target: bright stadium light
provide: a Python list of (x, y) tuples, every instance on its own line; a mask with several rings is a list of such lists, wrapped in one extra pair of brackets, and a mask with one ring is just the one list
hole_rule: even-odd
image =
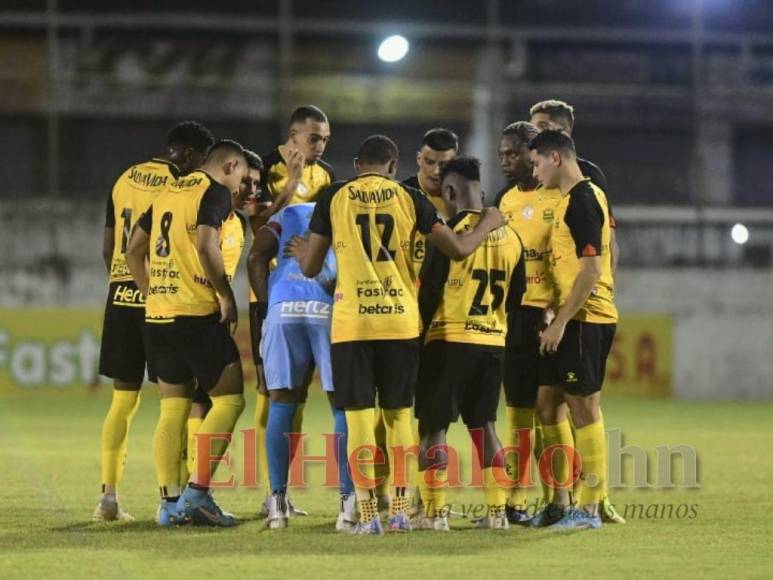
[(384, 39), (380, 44), (378, 50), (378, 56), (382, 61), (391, 63), (399, 61), (405, 57), (409, 50), (409, 43), (407, 39), (400, 35), (393, 35)]
[(749, 237), (749, 232), (748, 228), (744, 225), (740, 223), (736, 223), (731, 230), (731, 237), (734, 242), (739, 245), (743, 245), (748, 241)]

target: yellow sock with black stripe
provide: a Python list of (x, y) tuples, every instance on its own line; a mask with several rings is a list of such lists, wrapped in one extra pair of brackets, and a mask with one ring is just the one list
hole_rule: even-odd
[(488, 515), (494, 515), (496, 512), (504, 510), (507, 499), (507, 494), (505, 489), (499, 483), (495, 474), (497, 469), (502, 470), (502, 468), (490, 468), (483, 469), (484, 481), (484, 494), (485, 500), (488, 510)]
[(101, 450), (102, 460), (101, 473), (103, 489), (109, 492), (113, 492), (122, 479), (128, 442), (128, 435), (131, 423), (140, 403), (140, 391), (114, 390), (110, 407), (103, 423), (101, 435)]
[[(565, 420), (555, 425), (542, 425), (543, 441), (543, 453), (548, 451), (551, 447), (559, 445), (571, 448), (575, 447), (570, 426), (569, 421)], [(551, 471), (553, 482), (556, 484), (566, 485), (570, 481), (571, 473), (571, 464), (564, 450), (554, 450), (552, 453), (552, 460)]]
[[(523, 450), (526, 455), (525, 459), (519, 454), (508, 454), (508, 462), (513, 479), (518, 482), (510, 491), (508, 504), (516, 509), (525, 510), (527, 506), (528, 481), (531, 474), (531, 457), (533, 449), (534, 435), (534, 420), (535, 412), (533, 408), (527, 408), (506, 406), (506, 413), (508, 429), (508, 444), (519, 450)], [(528, 445), (521, 442), (520, 437), (521, 432), (525, 434), (528, 429)], [(520, 472), (523, 465), (523, 473)]]
[(265, 490), (266, 496), (270, 496), (271, 492), (269, 480), (268, 463), (266, 447), (266, 432), (270, 402), (269, 397), (257, 392), (255, 411), (256, 447), (256, 458), (258, 473), (258, 483), (261, 488)]
[(160, 399), (160, 413), (153, 440), (154, 460), (158, 483), (163, 497), (175, 497), (180, 495), (179, 475), (185, 426), (191, 407), (191, 399), (183, 397), (168, 397)]
[[(390, 468), (388, 460), (384, 460), (386, 462), (375, 465), (375, 476), (378, 483), (376, 489), (376, 497), (388, 499), (391, 497), (390, 488)], [(383, 411), (378, 407), (375, 411), (375, 418), (374, 425), (376, 445), (381, 449), (384, 454), (385, 458), (388, 458), (388, 453), (386, 437), (386, 427), (383, 415)]]
[(195, 468), (196, 445), (197, 441), (196, 436), (200, 429), (204, 419), (199, 417), (189, 417), (187, 423), (187, 455), (185, 463), (185, 471), (187, 472), (187, 476), (181, 475), (181, 484), (184, 485)]
[(604, 421), (600, 420), (583, 427), (576, 429), (576, 448), (582, 460), (582, 471), (581, 476), (583, 484), (578, 504), (592, 512), (603, 497), (607, 478), (607, 454)]
[(409, 453), (409, 449), (414, 445), (414, 436), (411, 421), (411, 407), (395, 409), (384, 409), (383, 414), (386, 427), (386, 437), (389, 454), (389, 462), (393, 495), (390, 505), (390, 516), (400, 512), (407, 513), (410, 501), (408, 491), (412, 483), (411, 478), (416, 471), (415, 462), (417, 456), (413, 453)]
[[(245, 406), (244, 396), (240, 394), (232, 394), (228, 395), (211, 396), (212, 407), (198, 430), (198, 438), (208, 441), (210, 457), (222, 455), (229, 445), (229, 440), (222, 436), (232, 434), (235, 425)], [(201, 487), (209, 487), (210, 481), (220, 463), (213, 461), (207, 466), (199, 463), (200, 457), (196, 452), (195, 469), (192, 473), (191, 480)]]
[(362, 523), (368, 523), (378, 515), (377, 499), (375, 493), (375, 483), (371, 484), (375, 479), (375, 469), (372, 461), (356, 462), (361, 452), (370, 460), (372, 456), (361, 451), (363, 447), (373, 450), (376, 446), (374, 429), (375, 419), (375, 409), (369, 408), (359, 410), (346, 410), (347, 434), (347, 451), (350, 461), (352, 475)]

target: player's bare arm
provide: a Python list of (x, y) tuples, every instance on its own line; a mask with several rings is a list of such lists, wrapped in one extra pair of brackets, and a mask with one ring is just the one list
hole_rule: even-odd
[(140, 227), (136, 227), (132, 232), (126, 253), (126, 259), (127, 265), (138, 288), (143, 295), (147, 297), (149, 282), (149, 277), (146, 265), (149, 251), (149, 233)]
[(492, 207), (481, 210), (481, 218), (476, 226), (468, 232), (458, 234), (445, 225), (435, 228), (427, 237), (428, 241), (449, 258), (456, 261), (462, 260), (474, 252), (477, 247), (483, 242), (489, 233), (506, 224), (506, 220), (500, 211)]
[(317, 275), (321, 270), (324, 263), (327, 252), (330, 246), (331, 240), (328, 238), (311, 232), (308, 238), (294, 237), (288, 242), (285, 252), (289, 255), (293, 256), (299, 261), (303, 275), (310, 278)]
[(104, 231), (102, 255), (108, 274), (110, 273), (112, 261), (113, 250), (115, 242), (115, 227), (105, 227)]
[(238, 315), (234, 296), (226, 275), (223, 259), (220, 247), (219, 230), (209, 225), (198, 225), (197, 229), (196, 248), (202, 266), (208, 278), (217, 292), (220, 301), (221, 313), (221, 322), (228, 322), (231, 327), (231, 333), (235, 332), (238, 320)]
[(276, 237), (267, 227), (263, 227), (256, 232), (254, 239), (248, 258), (248, 275), (251, 288), (259, 303), (268, 303), (268, 288), (269, 266), (270, 261), (276, 256), (278, 249), (278, 245)]
[(580, 270), (564, 306), (559, 309), (553, 321), (540, 335), (540, 354), (555, 353), (561, 341), (567, 324), (588, 300), (595, 285), (601, 276), (602, 272), (601, 256), (580, 257)]

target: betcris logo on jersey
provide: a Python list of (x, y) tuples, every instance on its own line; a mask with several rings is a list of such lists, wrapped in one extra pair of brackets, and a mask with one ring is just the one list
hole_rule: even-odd
[(269, 224), (278, 237), (277, 267), (271, 273), (269, 279), (269, 306), (280, 302), (317, 301), (332, 304), (336, 277), (336, 268), (335, 257), (332, 251), (328, 252), (324, 265), (320, 273), (314, 278), (304, 277), (297, 259), (283, 255), (287, 243), (292, 237), (307, 235), (310, 222), (316, 203), (304, 203), (289, 206), (284, 208), (270, 219)]

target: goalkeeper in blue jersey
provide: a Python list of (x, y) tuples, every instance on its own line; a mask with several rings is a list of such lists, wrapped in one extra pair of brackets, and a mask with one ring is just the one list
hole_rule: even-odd
[[(319, 371), (322, 386), (328, 395), (334, 417), (334, 432), (339, 435), (337, 449), (341, 503), (336, 529), (340, 531), (353, 531), (357, 523), (356, 500), (346, 457), (346, 420), (344, 410), (333, 407), (333, 390), (330, 351), (330, 327), (336, 271), (335, 258), (331, 250), (328, 254), (323, 269), (314, 279), (303, 276), (297, 259), (283, 254), (286, 244), (292, 237), (306, 234), (315, 203), (303, 203), (285, 207), (273, 216), (256, 234), (249, 258), (250, 284), (258, 300), (262, 329), (261, 353), (270, 403), (266, 440), (271, 490), (267, 523), (268, 528), (275, 529), (287, 527), (290, 514), (287, 493), (288, 474), (291, 458), (290, 441), (286, 434), (293, 432), (293, 419), (298, 405), (305, 401), (309, 375), (315, 366)], [(276, 258), (278, 263), (271, 273), (269, 265)]]

